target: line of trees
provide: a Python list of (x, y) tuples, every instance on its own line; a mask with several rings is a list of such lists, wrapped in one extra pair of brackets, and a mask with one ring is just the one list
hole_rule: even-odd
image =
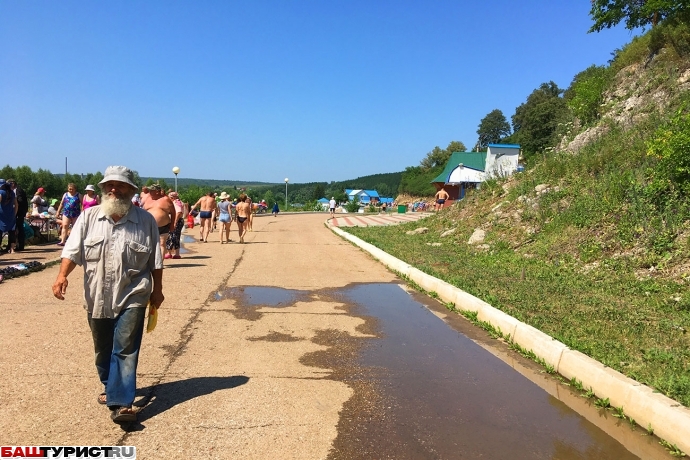
[[(378, 191), (381, 196), (395, 196), (398, 190), (402, 172), (363, 176), (355, 179), (337, 182), (292, 183), (288, 184), (288, 202), (312, 206), (318, 199), (334, 197), (339, 202), (347, 201), (346, 189), (373, 189)], [(30, 198), (40, 188), (44, 188), (49, 199), (61, 197), (65, 192), (69, 183), (74, 183), (81, 194), (88, 184), (96, 186), (103, 178), (103, 174), (99, 172), (84, 174), (55, 174), (43, 169), (35, 171), (27, 166), (12, 167), (7, 165), (0, 170), (0, 179), (14, 179)], [(265, 200), (270, 207), (277, 201), (282, 208), (285, 202), (285, 184), (246, 183), (239, 181), (209, 181), (189, 179), (185, 181), (178, 181), (178, 192), (183, 202), (194, 203), (202, 196), (210, 192), (220, 193), (224, 191), (236, 199), (241, 193), (245, 193), (255, 202)], [(135, 182), (140, 188), (145, 185), (160, 184), (163, 190), (172, 190), (174, 185), (164, 178), (142, 178), (135, 170)]]

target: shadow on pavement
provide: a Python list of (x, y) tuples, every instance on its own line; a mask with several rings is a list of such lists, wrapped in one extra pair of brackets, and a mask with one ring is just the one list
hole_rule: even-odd
[(219, 390), (231, 389), (245, 384), (249, 381), (248, 377), (240, 375), (239, 376), (217, 377), (198, 377), (155, 385), (137, 390), (137, 395), (142, 395), (143, 399), (135, 402), (135, 406), (144, 406), (138, 415), (138, 426), (130, 427), (128, 431), (138, 431), (142, 429), (141, 423), (177, 405), (195, 398), (209, 394)]
[(183, 263), (182, 263), (178, 264), (174, 264), (168, 265), (169, 264), (164, 265), (165, 270), (166, 269), (176, 268), (193, 267), (197, 267), (206, 266), (206, 264)]

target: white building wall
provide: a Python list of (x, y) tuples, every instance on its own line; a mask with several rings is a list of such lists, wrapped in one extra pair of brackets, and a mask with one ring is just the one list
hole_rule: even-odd
[(496, 177), (502, 177), (510, 175), (516, 172), (518, 164), (518, 160), (520, 149), (512, 147), (497, 147), (491, 146), (487, 148), (486, 171), (487, 178)]
[(465, 182), (472, 182), (476, 183), (484, 181), (484, 173), (471, 168), (464, 167), (463, 165), (458, 165), (451, 173), (447, 182), (453, 184)]

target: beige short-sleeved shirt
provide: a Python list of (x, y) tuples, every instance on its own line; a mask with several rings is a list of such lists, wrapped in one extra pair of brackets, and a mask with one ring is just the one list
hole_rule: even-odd
[(61, 257), (69, 259), (84, 268), (84, 307), (95, 318), (116, 318), (124, 308), (146, 307), (153, 288), (151, 271), (163, 268), (158, 229), (154, 218), (145, 210), (132, 206), (127, 214), (116, 222), (101, 212), (101, 206), (95, 206), (86, 210), (79, 216), (63, 249)]

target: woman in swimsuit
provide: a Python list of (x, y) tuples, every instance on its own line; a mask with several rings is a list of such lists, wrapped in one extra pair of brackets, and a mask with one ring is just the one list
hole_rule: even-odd
[(85, 189), (86, 193), (82, 200), (82, 210), (85, 211), (89, 208), (93, 206), (100, 205), (100, 198), (95, 192), (95, 187), (92, 185), (87, 185)]
[(244, 237), (247, 231), (248, 220), (251, 214), (251, 210), (250, 205), (246, 201), (248, 196), (244, 193), (239, 196), (239, 201), (236, 207), (236, 216), (237, 220), (240, 243), (244, 243)]
[(63, 247), (68, 236), (69, 227), (74, 223), (81, 212), (81, 198), (74, 183), (68, 183), (67, 191), (63, 196), (61, 202), (57, 210), (57, 215), (62, 214), (62, 220), (61, 241), (56, 244)]
[[(220, 231), (220, 244), (231, 242), (230, 238), (229, 238), (232, 220), (231, 214), (232, 204), (229, 200), (229, 196), (226, 192), (222, 192), (220, 196), (221, 201), (218, 204), (219, 217), (219, 221), (221, 226)], [(225, 241), (223, 241), (223, 235), (225, 235)]]

